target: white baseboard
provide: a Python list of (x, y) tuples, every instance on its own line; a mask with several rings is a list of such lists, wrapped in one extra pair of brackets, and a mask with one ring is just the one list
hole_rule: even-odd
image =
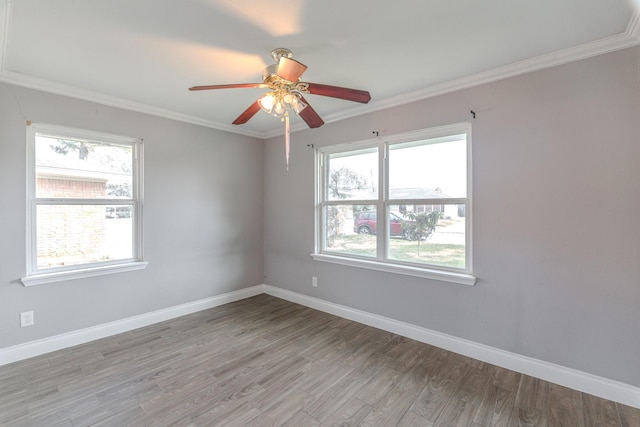
[(583, 392), (640, 409), (640, 388), (573, 369), (510, 352), (374, 314), (268, 285), (258, 285), (252, 287), (132, 317), (6, 348), (0, 349), (0, 366), (39, 355), (85, 343), (218, 306), (264, 293), (289, 301), (390, 332), (489, 363)]
[(263, 285), (243, 289), (179, 305), (91, 327), (66, 333), (5, 348), (0, 349), (0, 366), (32, 357), (114, 335), (175, 318), (247, 298), (264, 293)]
[(378, 315), (358, 310), (268, 285), (264, 285), (264, 292), (270, 295), (393, 333), (495, 365), (573, 389), (640, 409), (640, 388), (623, 383), (562, 366), (499, 349)]

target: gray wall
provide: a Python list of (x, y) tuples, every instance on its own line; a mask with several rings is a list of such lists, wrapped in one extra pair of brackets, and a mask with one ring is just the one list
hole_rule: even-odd
[[(0, 348), (27, 342), (209, 297), (263, 283), (262, 209), (263, 143), (259, 140), (169, 120), (8, 85), (0, 84), (0, 298)], [(26, 120), (144, 138), (144, 239), (145, 259), (149, 264), (146, 270), (26, 287), (18, 281), (25, 273)], [(19, 312), (34, 309), (35, 326), (19, 328)]]
[[(290, 169), (285, 171), (282, 138), (269, 139), (265, 151), (265, 283), (495, 347), (634, 385), (640, 386), (640, 230), (640, 48), (636, 47), (362, 116), (293, 134)], [(309, 255), (313, 249), (313, 150), (306, 145), (324, 146), (370, 138), (373, 130), (386, 135), (466, 121), (472, 122), (473, 188), (473, 267), (479, 281), (471, 287), (313, 261)], [(311, 276), (318, 276), (319, 288), (311, 288)], [(475, 120), (468, 113), (472, 109), (478, 114)]]

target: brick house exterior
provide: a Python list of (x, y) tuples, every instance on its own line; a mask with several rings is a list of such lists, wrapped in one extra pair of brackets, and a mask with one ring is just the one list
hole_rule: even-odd
[[(65, 265), (99, 261), (105, 252), (105, 206), (77, 205), (39, 205), (37, 209), (37, 256), (39, 269), (57, 267), (61, 267)], [(106, 180), (100, 177), (84, 176), (67, 176), (61, 170), (59, 175), (51, 172), (44, 175), (38, 175), (36, 184), (37, 198), (106, 198)]]

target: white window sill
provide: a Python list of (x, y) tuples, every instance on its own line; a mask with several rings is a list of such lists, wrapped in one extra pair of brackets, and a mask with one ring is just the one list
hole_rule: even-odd
[(23, 286), (31, 286), (62, 281), (99, 276), (102, 275), (145, 269), (149, 262), (138, 262), (130, 262), (126, 263), (80, 269), (76, 270), (36, 274), (30, 275), (21, 279)]
[(311, 255), (314, 260), (335, 263), (355, 267), (406, 275), (448, 282), (470, 286), (474, 286), (477, 278), (469, 274), (445, 271), (435, 270), (424, 268), (387, 263), (376, 261), (350, 258), (332, 255), (314, 253)]

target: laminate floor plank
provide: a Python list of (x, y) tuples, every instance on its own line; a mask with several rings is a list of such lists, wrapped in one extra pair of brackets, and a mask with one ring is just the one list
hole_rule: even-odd
[(513, 408), (510, 420), (511, 425), (521, 427), (545, 427), (548, 425), (547, 420), (542, 411), (536, 409), (524, 408), (516, 407)]
[(27, 407), (23, 406), (16, 406), (18, 407), (0, 408), (0, 425), (14, 425), (19, 426), (23, 425), (25, 426), (29, 425), (30, 419), (29, 413)]
[(514, 407), (516, 393), (513, 391), (506, 390), (494, 384), (489, 384), (482, 396), (482, 400), (474, 417), (474, 423), (478, 425), (501, 427), (506, 427), (511, 425), (512, 408)]
[(62, 351), (53, 355), (47, 359), (48, 363), (48, 366), (53, 367), (61, 365), (72, 365), (81, 366), (94, 361), (99, 361), (104, 359), (103, 354), (98, 350), (87, 346), (85, 349), (76, 349), (68, 351)]
[(390, 361), (389, 367), (401, 373), (405, 373), (428, 358), (429, 349), (420, 343), (410, 340), (412, 341), (399, 343), (398, 345), (392, 346), (390, 350), (383, 353), (388, 356)]
[(434, 427), (464, 427), (472, 425), (475, 414), (477, 410), (476, 406), (469, 402), (461, 399), (450, 399), (440, 415), (434, 423)]
[(591, 395), (583, 394), (584, 415), (585, 425), (589, 427), (596, 426), (600, 427), (619, 426), (621, 423), (617, 407), (615, 403)]
[(354, 397), (350, 397), (340, 406), (334, 409), (333, 413), (327, 419), (322, 422), (321, 426), (325, 427), (334, 426), (358, 426), (369, 414), (373, 410), (372, 406)]
[(89, 412), (84, 413), (74, 417), (70, 420), (74, 427), (118, 426), (126, 426), (139, 425), (146, 414), (137, 404), (129, 407), (124, 407), (115, 409), (102, 406)]
[(416, 413), (409, 410), (405, 414), (396, 425), (396, 427), (433, 427), (434, 424), (430, 421), (422, 417)]
[(303, 410), (318, 421), (324, 421), (334, 414), (337, 408), (341, 407), (355, 395), (363, 386), (363, 382), (358, 376), (352, 375), (348, 375), (338, 381), (331, 387), (318, 393), (313, 394), (314, 398), (308, 402)]
[(416, 395), (410, 391), (406, 391), (396, 387), (392, 389), (388, 394), (375, 405), (373, 411), (361, 422), (361, 426), (394, 426), (398, 424), (416, 399)]
[(320, 425), (319, 421), (316, 420), (312, 417), (302, 411), (298, 411), (289, 419), (283, 423), (278, 422), (272, 426), (285, 427), (315, 427)]
[(370, 377), (374, 375), (384, 367), (388, 366), (389, 360), (389, 356), (385, 355), (374, 350), (373, 352), (367, 352), (366, 354), (360, 355), (362, 356), (359, 363), (355, 363), (353, 360), (348, 363), (347, 364), (355, 369), (358, 373), (364, 377)]
[(85, 396), (78, 398), (76, 396), (68, 397), (55, 401), (38, 401), (33, 404), (28, 406), (29, 419), (32, 424), (38, 426), (45, 426), (49, 425), (48, 423), (58, 422), (87, 414), (99, 409), (105, 410), (117, 410), (114, 408), (102, 407), (98, 398), (94, 394), (89, 394)]
[(277, 426), (465, 426), (478, 427), (524, 426), (583, 427), (595, 426), (640, 427), (640, 410), (579, 392), (355, 322), (266, 295), (261, 295), (0, 367), (0, 427), (157, 426), (239, 426), (250, 427)]
[(552, 426), (575, 427), (584, 427), (584, 417), (581, 416), (583, 412), (583, 406), (581, 393), (555, 384), (550, 384), (549, 387), (548, 412), (547, 411), (548, 424)]
[(458, 362), (459, 358), (455, 357), (443, 364), (430, 382), (424, 388), (414, 403), (411, 409), (419, 415), (428, 420), (435, 423), (450, 400), (456, 398), (457, 391), (465, 377), (467, 366)]
[(547, 426), (547, 419), (549, 392), (550, 383), (527, 375), (522, 375), (520, 381), (516, 397), (515, 406), (512, 416), (512, 422), (527, 426), (531, 425), (542, 426)]
[(195, 425), (237, 426), (242, 426), (257, 418), (261, 415), (260, 411), (252, 406), (248, 399), (244, 398), (240, 399), (234, 399), (222, 401), (195, 417), (191, 417), (192, 421)]
[(387, 367), (384, 367), (378, 372), (356, 392), (355, 397), (369, 404), (374, 405), (395, 387), (401, 376), (399, 372)]
[(59, 418), (65, 414), (71, 413), (74, 411), (81, 411), (88, 410), (100, 405), (99, 399), (92, 393), (87, 393), (87, 390), (75, 392), (61, 391), (56, 390), (55, 393), (44, 395), (43, 394), (32, 396), (29, 400), (25, 402), (30, 416), (36, 419), (45, 419), (49, 417)]
[(389, 356), (379, 353), (379, 345), (374, 343), (364, 343), (361, 345), (355, 345), (354, 343), (350, 342), (348, 347), (346, 348), (342, 357), (342, 362), (359, 369), (364, 372), (370, 370), (376, 372), (388, 361)]
[(483, 398), (486, 393), (486, 389), (490, 384), (491, 377), (488, 371), (475, 368), (469, 367), (467, 371), (466, 376), (456, 395), (457, 399), (469, 402), (470, 403), (475, 406), (479, 406)]
[(420, 391), (425, 388), (428, 383), (435, 375), (435, 374), (442, 365), (442, 360), (441, 360), (427, 356), (418, 363), (410, 370), (401, 375), (397, 385), (404, 390), (415, 390)]
[(262, 419), (269, 419), (273, 423), (281, 422), (292, 416), (295, 412), (305, 409), (311, 401), (316, 399), (314, 396), (302, 390), (296, 386), (298, 378), (289, 378), (289, 383), (290, 387), (283, 387), (277, 384), (277, 388), (270, 388), (262, 389), (262, 392), (253, 399), (252, 405), (261, 411), (263, 415)]
[(490, 370), (492, 377), (492, 384), (499, 387), (504, 390), (510, 391), (514, 393), (514, 396), (517, 391), (521, 377), (520, 373), (496, 366), (491, 366)]
[(339, 381), (355, 370), (355, 368), (349, 365), (339, 364), (321, 364), (312, 371), (310, 371), (300, 386), (300, 389), (314, 395), (319, 395), (331, 388)]
[(283, 379), (287, 379), (291, 376), (297, 376), (299, 370), (309, 362), (302, 357), (293, 355), (290, 357), (276, 361), (272, 364), (266, 367), (265, 366), (265, 371), (257, 375), (255, 381), (263, 387), (267, 388), (275, 384), (281, 383)]
[(633, 408), (619, 403), (616, 404), (620, 416), (621, 426), (624, 427), (629, 427), (640, 426), (640, 409)]

